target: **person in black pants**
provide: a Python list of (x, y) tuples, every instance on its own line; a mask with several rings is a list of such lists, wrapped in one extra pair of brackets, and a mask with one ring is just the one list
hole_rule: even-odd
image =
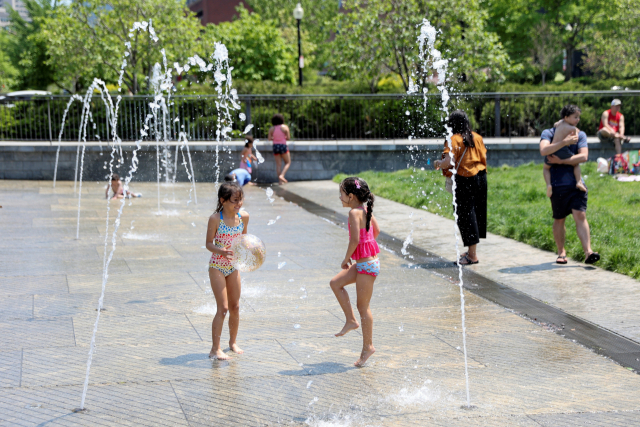
[(455, 169), (455, 198), (458, 227), (462, 236), (463, 244), (469, 250), (456, 262), (462, 265), (477, 264), (479, 261), (475, 250), (481, 238), (486, 238), (487, 218), (487, 188), (486, 165), (486, 149), (481, 136), (471, 130), (469, 119), (464, 111), (456, 110), (450, 114), (448, 123), (452, 130), (451, 147), (446, 141), (442, 161), (436, 161), (436, 169), (442, 169), (445, 175), (451, 175), (450, 169)]

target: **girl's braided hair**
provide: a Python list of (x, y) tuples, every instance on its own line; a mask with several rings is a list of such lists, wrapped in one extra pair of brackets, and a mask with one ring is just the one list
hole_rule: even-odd
[(369, 231), (374, 203), (375, 198), (373, 194), (370, 190), (367, 183), (363, 179), (356, 177), (347, 177), (340, 183), (340, 188), (346, 195), (352, 194), (362, 203), (367, 205), (366, 214), (366, 230)]
[(225, 202), (231, 199), (235, 194), (240, 193), (241, 198), (244, 196), (242, 187), (236, 182), (224, 182), (220, 187), (218, 191), (218, 202), (217, 207), (214, 213), (220, 213), (223, 209), (223, 205), (220, 199), (221, 199)]

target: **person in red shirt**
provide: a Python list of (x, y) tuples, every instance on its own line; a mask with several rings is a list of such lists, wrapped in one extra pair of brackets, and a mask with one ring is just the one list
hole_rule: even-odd
[(620, 99), (614, 99), (611, 103), (611, 108), (603, 112), (598, 130), (597, 135), (601, 143), (613, 143), (617, 154), (621, 154), (621, 146), (623, 142), (630, 143), (630, 138), (625, 136), (624, 116), (620, 113), (621, 103)]

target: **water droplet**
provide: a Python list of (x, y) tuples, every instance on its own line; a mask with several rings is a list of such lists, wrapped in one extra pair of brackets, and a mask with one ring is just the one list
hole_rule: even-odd
[(286, 264), (286, 262), (282, 262), (278, 264), (278, 269), (282, 269)]
[(308, 390), (313, 382), (313, 380), (309, 380), (306, 387)]
[(301, 325), (299, 324), (295, 324), (293, 325), (294, 329), (300, 329), (301, 327)]
[(192, 222), (192, 226), (195, 227), (196, 227), (195, 223)]

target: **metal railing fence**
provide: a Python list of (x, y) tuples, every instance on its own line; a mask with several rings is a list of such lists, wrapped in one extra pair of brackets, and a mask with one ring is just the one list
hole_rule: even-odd
[[(325, 95), (240, 95), (241, 111), (246, 114), (247, 120), (243, 123), (236, 114), (232, 128), (234, 136), (238, 138), (247, 123), (254, 123), (253, 136), (265, 140), (274, 113), (283, 113), (295, 140), (348, 140), (426, 138), (442, 137), (444, 133), (440, 94), (426, 94), (427, 96), (396, 94), (356, 95), (347, 94)], [(579, 92), (469, 93), (454, 94), (449, 102), (448, 109), (461, 108), (469, 114), (474, 130), (484, 136), (516, 137), (537, 136), (559, 119), (561, 108), (568, 103), (577, 104), (582, 110), (580, 128), (590, 136), (596, 133), (601, 113), (609, 108), (612, 98), (621, 98), (627, 135), (640, 135), (640, 91), (585, 91)], [(0, 141), (58, 141), (63, 113), (70, 96), (49, 96), (29, 99), (13, 99), (8, 97), (0, 102)], [(215, 141), (217, 117), (214, 95), (172, 96), (170, 107), (172, 139), (177, 140), (179, 132), (184, 131), (192, 141)], [(124, 142), (138, 139), (145, 116), (151, 112), (149, 105), (153, 98), (148, 96), (126, 96), (121, 100), (117, 133)], [(110, 139), (106, 111), (101, 99), (97, 96), (93, 98), (87, 139), (93, 141)], [(74, 101), (68, 111), (62, 141), (78, 141), (82, 104)]]

